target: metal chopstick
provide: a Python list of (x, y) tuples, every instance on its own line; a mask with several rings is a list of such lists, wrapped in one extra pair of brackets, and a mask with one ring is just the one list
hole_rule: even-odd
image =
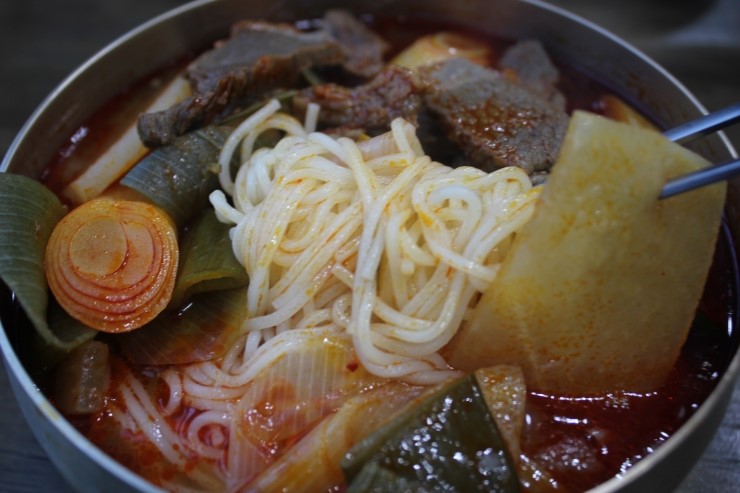
[[(670, 140), (683, 144), (712, 133), (740, 121), (740, 102), (723, 109), (704, 116), (665, 132), (664, 136)], [(740, 160), (734, 160), (723, 164), (707, 167), (671, 180), (665, 184), (658, 199), (663, 199), (729, 178), (740, 173)]]
[(695, 120), (686, 123), (665, 132), (664, 136), (670, 140), (680, 144), (684, 144), (717, 131), (740, 121), (740, 102), (725, 108), (701, 117)]
[(688, 191), (726, 179), (740, 173), (740, 158), (723, 164), (712, 166), (695, 171), (671, 180), (665, 184), (658, 199), (663, 199)]

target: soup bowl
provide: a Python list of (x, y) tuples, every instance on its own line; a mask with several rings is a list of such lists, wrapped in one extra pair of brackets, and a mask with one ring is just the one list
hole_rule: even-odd
[[(119, 39), (94, 56), (59, 85), (32, 115), (13, 143), (2, 164), (2, 170), (38, 178), (59, 149), (98, 108), (125, 89), (173, 60), (208, 47), (213, 41), (227, 36), (229, 27), (236, 19), (255, 18), (282, 21), (318, 17), (328, 8), (341, 7), (360, 13), (440, 19), (503, 38), (537, 38), (560, 61), (601, 82), (636, 107), (651, 115), (662, 128), (669, 128), (702, 115), (705, 109), (674, 77), (629, 44), (597, 26), (559, 8), (533, 0), (370, 0), (346, 1), (314, 0), (201, 0), (183, 6), (149, 21)], [(11, 385), (23, 413), (39, 442), (66, 480), (78, 491), (153, 491), (157, 488), (113, 460), (93, 445), (59, 413), (44, 395), (20, 361), (8, 317), (3, 314), (0, 345)], [(740, 370), (737, 333), (734, 335), (731, 360), (712, 393), (695, 413), (670, 439), (620, 477), (609, 480), (592, 490), (597, 492), (670, 490), (676, 486), (702, 453), (722, 420)], [(734, 149), (720, 133), (693, 144), (692, 148), (712, 162), (722, 162), (736, 156)], [(740, 190), (737, 182), (730, 182), (725, 217), (735, 245), (740, 245)]]

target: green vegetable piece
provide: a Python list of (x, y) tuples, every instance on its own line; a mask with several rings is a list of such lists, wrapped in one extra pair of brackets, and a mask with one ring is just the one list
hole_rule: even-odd
[(210, 126), (186, 134), (175, 139), (173, 143), (156, 149), (143, 159), (122, 178), (121, 184), (142, 194), (169, 214), (178, 226), (184, 226), (193, 216), (207, 205), (208, 196), (218, 185), (218, 178), (214, 172), (218, 167), (219, 152), (232, 129), (226, 127)]
[(66, 353), (94, 337), (97, 332), (72, 319), (68, 315), (51, 310), (47, 322), (48, 286), (44, 270), (44, 255), (47, 242), (55, 226), (66, 213), (66, 209), (54, 194), (39, 182), (21, 175), (2, 173), (0, 177), (0, 277), (14, 294), (35, 330), (33, 353), (36, 365), (47, 367), (52, 366)]
[(368, 462), (362, 468), (358, 474), (349, 486), (345, 493), (363, 493), (367, 492), (378, 493), (419, 492), (425, 491), (420, 482), (415, 480), (404, 477), (391, 470), (383, 467), (377, 462)]
[(237, 288), (248, 285), (248, 276), (245, 269), (235, 258), (228, 232), (231, 227), (220, 222), (217, 218), (214, 210), (208, 206), (193, 223), (183, 236), (180, 246), (180, 266), (171, 302), (169, 307), (179, 307), (194, 294), (202, 292)]
[(65, 357), (55, 371), (54, 401), (58, 409), (66, 415), (81, 415), (94, 413), (102, 409), (104, 402), (104, 397), (109, 387), (111, 370), (109, 348), (105, 343), (94, 340), (86, 343), (76, 348)]
[(201, 361), (207, 361), (221, 356), (233, 345), (240, 333), (240, 327), (246, 315), (246, 289), (241, 288), (231, 290), (202, 293), (193, 297), (192, 302), (180, 311), (170, 310), (161, 314), (145, 326), (130, 332), (116, 335), (114, 339), (119, 345), (128, 360), (135, 364), (152, 365), (186, 364)]
[(375, 491), (374, 486), (379, 485), (378, 491), (500, 491), (505, 492), (520, 491), (514, 463), (507, 450), (474, 376), (470, 375), (453, 382), (419, 404), (404, 411), (391, 422), (359, 443), (346, 454), (342, 464), (349, 486), (349, 491)]

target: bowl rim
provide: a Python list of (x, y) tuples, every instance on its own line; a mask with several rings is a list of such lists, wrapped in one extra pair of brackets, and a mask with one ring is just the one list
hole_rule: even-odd
[[(36, 385), (20, 361), (12, 346), (3, 325), (0, 320), (0, 351), (3, 355), (11, 384), (18, 383), (35, 407), (53, 426), (90, 460), (138, 491), (164, 491), (124, 466), (97, 447), (60, 414)], [(687, 441), (696, 428), (711, 414), (736, 384), (740, 368), (740, 349), (733, 356), (716, 385), (707, 398), (684, 424), (653, 452), (635, 464), (623, 475), (614, 477), (588, 491), (595, 493), (603, 493), (615, 491), (637, 481), (651, 469), (655, 463), (660, 462)], [(220, 0), (194, 0), (164, 12), (136, 26), (107, 44), (86, 60), (61, 81), (38, 105), (14, 137), (0, 164), (0, 172), (6, 172), (15, 154), (32, 126), (62, 92), (84, 73), (91, 69), (100, 61), (130, 41), (162, 23), (207, 5), (221, 3)], [(517, 0), (576, 22), (589, 30), (628, 51), (655, 70), (672, 85), (681, 92), (688, 102), (703, 114), (707, 113), (706, 108), (678, 79), (650, 57), (622, 38), (599, 25), (561, 7), (539, 0)], [(724, 133), (717, 132), (723, 146), (736, 159), (738, 154)], [(740, 297), (740, 291), (735, 296)]]

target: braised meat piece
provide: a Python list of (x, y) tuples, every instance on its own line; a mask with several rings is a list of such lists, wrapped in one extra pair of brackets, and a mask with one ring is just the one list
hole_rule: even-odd
[(531, 173), (548, 169), (555, 162), (568, 122), (568, 117), (564, 111), (546, 98), (498, 71), (482, 67), (462, 58), (454, 58), (421, 69), (421, 75), (426, 87), (425, 102), (439, 117), (450, 140), (458, 145), (472, 163), (488, 171), (510, 165), (518, 166)]
[(535, 40), (525, 40), (517, 43), (505, 51), (498, 63), (499, 69), (512, 71), (521, 83), (534, 92), (541, 95), (561, 108), (565, 108), (565, 98), (556, 87), (559, 79), (559, 72), (553, 63), (540, 42)]
[(323, 19), (323, 27), (338, 43), (345, 57), (342, 64), (345, 70), (355, 75), (367, 78), (372, 77), (379, 73), (384, 64), (383, 54), (389, 49), (388, 43), (368, 28), (354, 16), (345, 10), (336, 9), (327, 11)]
[(331, 83), (304, 89), (294, 99), (294, 112), (299, 115), (303, 114), (308, 104), (312, 102), (319, 104), (321, 108), (319, 118), (322, 126), (349, 129), (362, 129), (371, 134), (386, 131), (394, 118), (402, 117), (416, 125), (417, 115), (421, 107), (423, 89), (415, 75), (409, 70), (395, 66), (388, 66), (367, 84), (350, 88)]
[(273, 84), (286, 77), (291, 85), (297, 82), (300, 75), (300, 71), (308, 67), (335, 64), (344, 60), (338, 42), (325, 31), (302, 32), (287, 24), (276, 24), (264, 22), (242, 21), (233, 25), (231, 37), (227, 40), (217, 43), (214, 49), (207, 52), (194, 61), (188, 69), (188, 77), (193, 82), (195, 91), (199, 93), (205, 93), (216, 90), (227, 79), (250, 79), (253, 85), (262, 85)]
[(263, 98), (268, 92), (280, 88), (295, 87), (300, 80), (301, 72), (309, 67), (339, 64), (345, 58), (337, 42), (325, 31), (301, 32), (288, 25), (249, 21), (235, 24), (229, 39), (216, 44), (215, 48), (205, 53), (195, 60), (188, 69), (187, 74), (194, 88), (194, 96), (164, 111), (142, 115), (138, 123), (139, 136), (147, 146), (152, 147), (169, 143), (176, 137), (190, 130), (214, 121), (237, 105), (245, 105)]

